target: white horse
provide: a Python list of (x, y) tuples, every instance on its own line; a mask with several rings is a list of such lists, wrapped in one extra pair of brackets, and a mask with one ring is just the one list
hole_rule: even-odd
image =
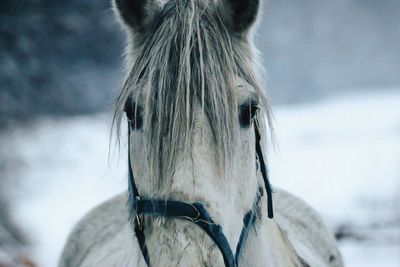
[(115, 124), (118, 130), (125, 113), (129, 123), (129, 161), (130, 175), (128, 192), (114, 198), (96, 208), (83, 218), (71, 233), (60, 260), (60, 267), (209, 266), (284, 266), (343, 266), (333, 235), (326, 228), (317, 214), (301, 200), (281, 190), (270, 191), (262, 150), (266, 143), (266, 131), (270, 115), (267, 99), (257, 81), (254, 67), (257, 63), (252, 55), (251, 27), (255, 22), (259, 7), (259, 0), (114, 0), (114, 7), (128, 35), (127, 65), (128, 75), (116, 105)]

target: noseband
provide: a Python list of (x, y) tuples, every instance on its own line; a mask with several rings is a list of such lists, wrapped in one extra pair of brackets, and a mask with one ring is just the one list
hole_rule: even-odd
[[(260, 200), (263, 195), (263, 190), (260, 188), (257, 193), (251, 210), (246, 213), (243, 219), (243, 225), (235, 255), (233, 252), (222, 230), (221, 226), (215, 223), (202, 203), (196, 202), (192, 204), (180, 201), (168, 200), (144, 199), (141, 198), (135, 182), (130, 156), (130, 137), (131, 129), (128, 125), (128, 152), (129, 174), (129, 199), (131, 210), (131, 218), (135, 218), (133, 224), (136, 237), (143, 256), (148, 266), (151, 267), (150, 257), (146, 246), (143, 219), (144, 214), (155, 217), (160, 217), (182, 219), (193, 223), (201, 228), (211, 238), (221, 251), (226, 267), (237, 267), (241, 253), (250, 231), (257, 218), (257, 210)], [(256, 142), (256, 154), (259, 161), (261, 171), (268, 199), (268, 217), (273, 219), (272, 190), (268, 178), (268, 174), (263, 155), (261, 145), (261, 137), (258, 126), (254, 123), (255, 136)]]

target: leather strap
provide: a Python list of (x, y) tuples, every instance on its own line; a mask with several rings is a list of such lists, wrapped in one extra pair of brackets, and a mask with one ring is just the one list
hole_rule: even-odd
[(263, 177), (264, 183), (266, 189), (268, 201), (267, 200), (268, 206), (268, 216), (271, 220), (274, 217), (273, 212), (272, 188), (268, 177), (269, 177), (267, 168), (263, 154), (261, 144), (261, 136), (259, 130), (259, 128), (256, 121), (255, 120), (254, 126), (256, 141), (256, 153), (259, 160), (261, 171)]

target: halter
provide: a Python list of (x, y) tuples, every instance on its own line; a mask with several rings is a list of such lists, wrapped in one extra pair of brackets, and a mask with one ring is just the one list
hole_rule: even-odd
[[(135, 218), (133, 224), (136, 237), (143, 256), (148, 266), (151, 267), (150, 256), (146, 245), (143, 220), (143, 216), (146, 215), (157, 217), (174, 218), (188, 221), (200, 227), (211, 238), (221, 251), (224, 261), (226, 267), (237, 267), (242, 250), (247, 239), (251, 228), (254, 224), (257, 218), (257, 208), (263, 193), (262, 189), (258, 190), (251, 210), (246, 213), (243, 219), (243, 226), (235, 254), (233, 252), (222, 230), (221, 226), (215, 223), (202, 203), (197, 202), (190, 204), (186, 202), (171, 200), (142, 199), (135, 182), (130, 156), (130, 138), (131, 130), (128, 124), (128, 150), (129, 184), (129, 201), (131, 209), (131, 218)], [(261, 147), (261, 137), (258, 126), (254, 123), (255, 136), (256, 142), (256, 154), (260, 164), (261, 173), (263, 178), (268, 200), (268, 217), (273, 219), (272, 190), (268, 178), (267, 170)]]

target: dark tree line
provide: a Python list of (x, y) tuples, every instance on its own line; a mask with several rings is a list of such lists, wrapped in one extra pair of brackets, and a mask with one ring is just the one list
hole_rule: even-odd
[(347, 90), (357, 90), (380, 89), (386, 87), (400, 87), (400, 1), (396, 0), (300, 0), (264, 0), (263, 23), (259, 29), (258, 46), (263, 54), (264, 64), (267, 68), (268, 84), (268, 90), (274, 102), (287, 102), (306, 101), (343, 92)]
[(57, 115), (87, 113), (110, 108), (120, 76), (119, 65), (121, 60), (122, 38), (111, 12), (109, 0), (73, 0), (69, 1), (49, 0), (2, 0), (0, 4), (0, 119), (1, 123), (8, 119), (28, 120), (39, 115), (48, 114)]
[[(78, 114), (110, 110), (117, 90), (121, 83), (121, 56), (123, 49), (123, 40), (121, 32), (115, 22), (110, 7), (111, 0), (1, 0), (0, 5), (0, 124), (7, 119), (27, 120), (44, 114), (59, 115)], [(263, 62), (266, 67), (268, 80), (267, 88), (273, 103), (310, 100), (351, 88), (363, 89), (400, 86), (400, 50), (400, 1), (396, 0), (301, 0), (263, 0), (262, 23), (258, 30), (256, 42), (263, 55)]]

